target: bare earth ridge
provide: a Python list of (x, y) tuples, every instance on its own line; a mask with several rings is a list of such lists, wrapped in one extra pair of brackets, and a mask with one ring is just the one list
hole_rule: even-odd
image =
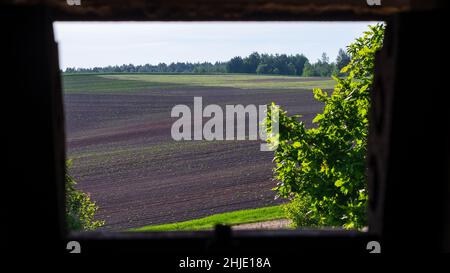
[(78, 188), (89, 193), (99, 207), (97, 218), (106, 220), (105, 230), (120, 230), (126, 228), (183, 221), (229, 211), (262, 207), (281, 203), (281, 200), (274, 200), (275, 192), (271, 190), (277, 183), (272, 180), (273, 152), (260, 152), (260, 141), (174, 141), (171, 137), (171, 127), (176, 118), (169, 117), (172, 107), (178, 104), (193, 105), (193, 96), (203, 96), (203, 105), (214, 103), (223, 106), (227, 104), (268, 104), (274, 101), (292, 114), (302, 114), (305, 121), (310, 121), (322, 107), (313, 97), (311, 90), (254, 90), (248, 89), (199, 87), (186, 89), (147, 90), (129, 93), (91, 94), (65, 94), (66, 127), (68, 156), (74, 162), (70, 172), (78, 182)]

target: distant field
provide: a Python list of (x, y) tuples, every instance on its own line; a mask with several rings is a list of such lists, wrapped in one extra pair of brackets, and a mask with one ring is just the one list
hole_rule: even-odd
[(335, 81), (329, 78), (317, 78), (282, 76), (252, 75), (241, 75), (237, 74), (210, 75), (174, 74), (176, 75), (158, 74), (127, 74), (95, 75), (80, 75), (75, 74), (65, 76), (65, 91), (69, 93), (75, 92), (102, 92), (129, 91), (152, 90), (159, 90), (179, 88), (202, 87), (226, 87), (244, 89), (265, 89), (269, 90), (278, 89), (297, 89), (304, 88), (309, 89), (317, 87), (321, 88), (330, 89), (334, 87)]
[(265, 207), (280, 204), (281, 200), (274, 200), (275, 193), (270, 189), (276, 185), (272, 178), (272, 152), (259, 152), (260, 141), (173, 141), (170, 134), (172, 124), (176, 119), (170, 117), (171, 108), (178, 104), (193, 105), (193, 96), (202, 96), (204, 105), (213, 103), (222, 106), (229, 104), (268, 104), (274, 101), (292, 114), (302, 114), (307, 124), (323, 106), (312, 97), (311, 88), (318, 87), (329, 89), (333, 88), (333, 80), (326, 78), (312, 78), (247, 75), (173, 75), (145, 74), (77, 75), (63, 75), (68, 155), (73, 161), (71, 172), (78, 182), (79, 188), (89, 193), (99, 206), (98, 218), (106, 220), (105, 230), (115, 230), (185, 221), (225, 212)]

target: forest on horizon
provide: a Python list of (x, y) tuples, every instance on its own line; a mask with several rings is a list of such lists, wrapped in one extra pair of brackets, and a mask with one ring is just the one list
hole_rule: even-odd
[(340, 75), (340, 70), (349, 63), (351, 58), (344, 50), (340, 49), (335, 61), (332, 63), (326, 53), (323, 53), (320, 59), (313, 63), (310, 62), (307, 57), (302, 54), (289, 55), (285, 54), (262, 54), (254, 52), (245, 57), (236, 56), (225, 62), (199, 62), (195, 63), (189, 62), (173, 62), (169, 64), (163, 63), (156, 65), (149, 64), (141, 65), (126, 64), (111, 66), (87, 68), (81, 68), (69, 67), (61, 72), (68, 73), (191, 73), (195, 74), (222, 73), (242, 73), (272, 75), (286, 75), (312, 77), (329, 77), (333, 75)]

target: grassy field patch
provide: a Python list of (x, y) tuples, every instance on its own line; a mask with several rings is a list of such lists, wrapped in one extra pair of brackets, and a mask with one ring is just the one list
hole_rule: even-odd
[(266, 207), (261, 208), (235, 211), (217, 214), (202, 218), (186, 221), (174, 223), (158, 225), (146, 226), (140, 228), (130, 229), (130, 231), (170, 231), (203, 230), (212, 229), (215, 225), (220, 224), (232, 225), (265, 221), (285, 218), (285, 214), (282, 205)]
[(336, 82), (332, 79), (322, 78), (309, 78), (288, 76), (266, 75), (238, 74), (205, 75), (189, 74), (142, 74), (137, 73), (133, 74), (83, 74), (79, 75), (75, 74), (63, 75), (64, 93), (126, 93), (146, 90), (185, 89), (196, 87), (217, 87), (228, 88), (251, 89), (277, 89), (281, 90), (322, 88), (327, 89), (333, 88)]
[(318, 78), (317, 80), (311, 80), (311, 78), (307, 78), (287, 76), (274, 76), (262, 75), (240, 74), (204, 75), (181, 75), (141, 74), (125, 75), (115, 74), (113, 75), (102, 75), (103, 78), (147, 82), (154, 84), (176, 84), (180, 86), (191, 86), (214, 87), (223, 87), (247, 89), (278, 89), (321, 88), (333, 88), (335, 81), (331, 79)]

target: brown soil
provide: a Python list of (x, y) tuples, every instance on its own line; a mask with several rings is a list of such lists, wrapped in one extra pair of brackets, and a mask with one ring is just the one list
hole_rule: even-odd
[(203, 105), (213, 103), (221, 105), (230, 104), (266, 104), (275, 101), (291, 114), (302, 113), (304, 120), (311, 120), (322, 106), (314, 100), (311, 91), (301, 90), (277, 91), (247, 90), (220, 88), (149, 91), (126, 94), (65, 94), (65, 101), (68, 158), (74, 159), (71, 173), (78, 182), (78, 187), (90, 194), (100, 207), (97, 217), (106, 220), (105, 230), (118, 230), (126, 228), (188, 220), (228, 211), (261, 207), (278, 204), (281, 200), (274, 201), (275, 192), (271, 190), (277, 183), (272, 180), (273, 152), (260, 152), (260, 141), (174, 141), (170, 134), (172, 124), (175, 119), (170, 117), (171, 108), (178, 104), (193, 105), (193, 96), (203, 96)]

